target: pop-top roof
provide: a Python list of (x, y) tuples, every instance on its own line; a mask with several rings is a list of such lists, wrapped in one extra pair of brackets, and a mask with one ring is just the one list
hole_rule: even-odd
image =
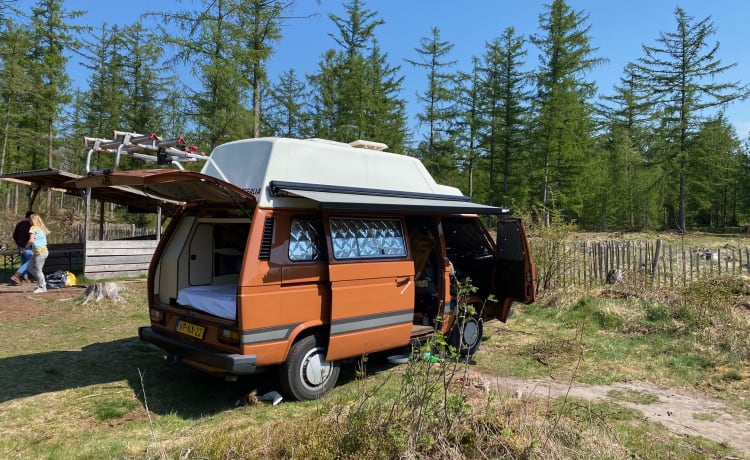
[(507, 214), (509, 210), (473, 203), (456, 188), (437, 184), (420, 161), (415, 158), (382, 151), (386, 146), (382, 144), (362, 141), (346, 144), (318, 139), (259, 138), (236, 141), (221, 145), (214, 150), (200, 173), (182, 170), (101, 171), (75, 181), (75, 187), (92, 187), (125, 186), (136, 188), (147, 194), (173, 200), (189, 201), (250, 203), (267, 208), (313, 208), (351, 212), (366, 211), (397, 213), (402, 212), (454, 214), (472, 213), (483, 214)]
[(413, 157), (366, 148), (357, 148), (352, 145), (316, 139), (303, 140), (284, 138), (261, 138), (236, 141), (221, 145), (215, 149), (201, 171), (205, 174), (222, 179), (253, 194), (261, 207), (282, 207), (298, 205), (299, 200), (285, 196), (274, 195), (270, 187), (271, 181), (282, 181), (290, 183), (324, 184), (328, 186), (403, 192), (434, 195), (464, 196), (457, 188), (437, 184), (421, 162)]

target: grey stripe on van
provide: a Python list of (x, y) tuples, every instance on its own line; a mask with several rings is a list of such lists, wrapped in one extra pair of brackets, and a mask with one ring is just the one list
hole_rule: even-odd
[(383, 313), (375, 315), (362, 316), (333, 321), (331, 327), (331, 335), (341, 334), (389, 326), (406, 323), (411, 323), (413, 319), (413, 309)]
[(244, 344), (253, 344), (265, 342), (269, 342), (282, 340), (286, 340), (289, 336), (291, 332), (299, 324), (290, 324), (292, 325), (287, 325), (255, 330), (243, 331), (241, 343)]

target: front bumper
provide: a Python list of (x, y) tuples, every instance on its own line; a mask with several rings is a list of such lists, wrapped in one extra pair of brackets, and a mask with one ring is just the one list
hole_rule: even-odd
[(139, 328), (139, 336), (142, 341), (153, 344), (169, 353), (204, 365), (225, 373), (237, 375), (248, 374), (256, 373), (256, 356), (252, 355), (230, 354), (212, 351), (181, 340), (173, 337), (166, 336), (156, 331), (151, 327), (146, 326)]

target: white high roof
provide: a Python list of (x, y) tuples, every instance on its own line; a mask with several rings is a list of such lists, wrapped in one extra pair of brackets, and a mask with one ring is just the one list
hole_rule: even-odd
[(200, 172), (224, 180), (252, 193), (262, 207), (300, 206), (299, 199), (272, 196), (269, 185), (270, 181), (277, 181), (347, 187), (429, 194), (459, 196), (463, 195), (458, 188), (437, 184), (421, 162), (417, 158), (366, 148), (356, 148), (350, 144), (314, 139), (303, 140), (286, 138), (256, 138), (236, 141), (217, 146)]

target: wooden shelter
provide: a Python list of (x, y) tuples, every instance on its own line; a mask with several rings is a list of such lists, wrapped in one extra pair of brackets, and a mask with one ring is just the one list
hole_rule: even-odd
[[(117, 277), (139, 276), (146, 273), (161, 232), (161, 213), (164, 208), (169, 209), (179, 204), (149, 196), (138, 190), (127, 187), (118, 187), (87, 189), (76, 189), (71, 182), (84, 176), (55, 169), (45, 169), (1, 175), (0, 179), (29, 187), (29, 201), (31, 209), (40, 191), (51, 189), (86, 200), (83, 241), (49, 244), (50, 254), (43, 271), (48, 274), (58, 270), (68, 270), (77, 274), (81, 274), (90, 279), (99, 279)], [(97, 231), (91, 220), (91, 199), (96, 200), (103, 204), (107, 202), (127, 206), (131, 212), (152, 212), (158, 214), (156, 234), (151, 239), (125, 240), (104, 240), (103, 235), (104, 220), (101, 211)]]
[[(161, 233), (162, 210), (177, 207), (179, 202), (154, 197), (132, 187), (120, 186), (81, 189), (76, 187), (72, 182), (84, 176), (54, 169), (47, 169), (2, 175), (0, 179), (29, 186), (30, 205), (33, 210), (33, 204), (40, 190), (53, 189), (72, 195), (81, 197), (86, 200), (83, 242), (49, 245), (50, 253), (44, 268), (46, 274), (63, 268), (91, 279), (134, 276), (146, 274)], [(155, 163), (160, 166), (171, 165), (183, 170), (182, 163), (205, 161), (208, 157), (198, 152), (196, 146), (187, 146), (183, 138), (161, 139), (154, 132), (146, 135), (123, 131), (114, 131), (113, 139), (85, 137), (84, 141), (87, 146), (86, 173), (91, 174), (92, 155), (100, 153), (111, 154), (114, 158), (113, 171), (118, 171), (121, 158), (130, 158)], [(99, 212), (99, 239), (91, 238), (91, 199), (98, 200), (102, 206), (106, 202), (124, 205), (132, 212), (154, 212), (158, 215), (156, 233), (152, 239), (106, 241), (103, 237), (104, 212)]]

